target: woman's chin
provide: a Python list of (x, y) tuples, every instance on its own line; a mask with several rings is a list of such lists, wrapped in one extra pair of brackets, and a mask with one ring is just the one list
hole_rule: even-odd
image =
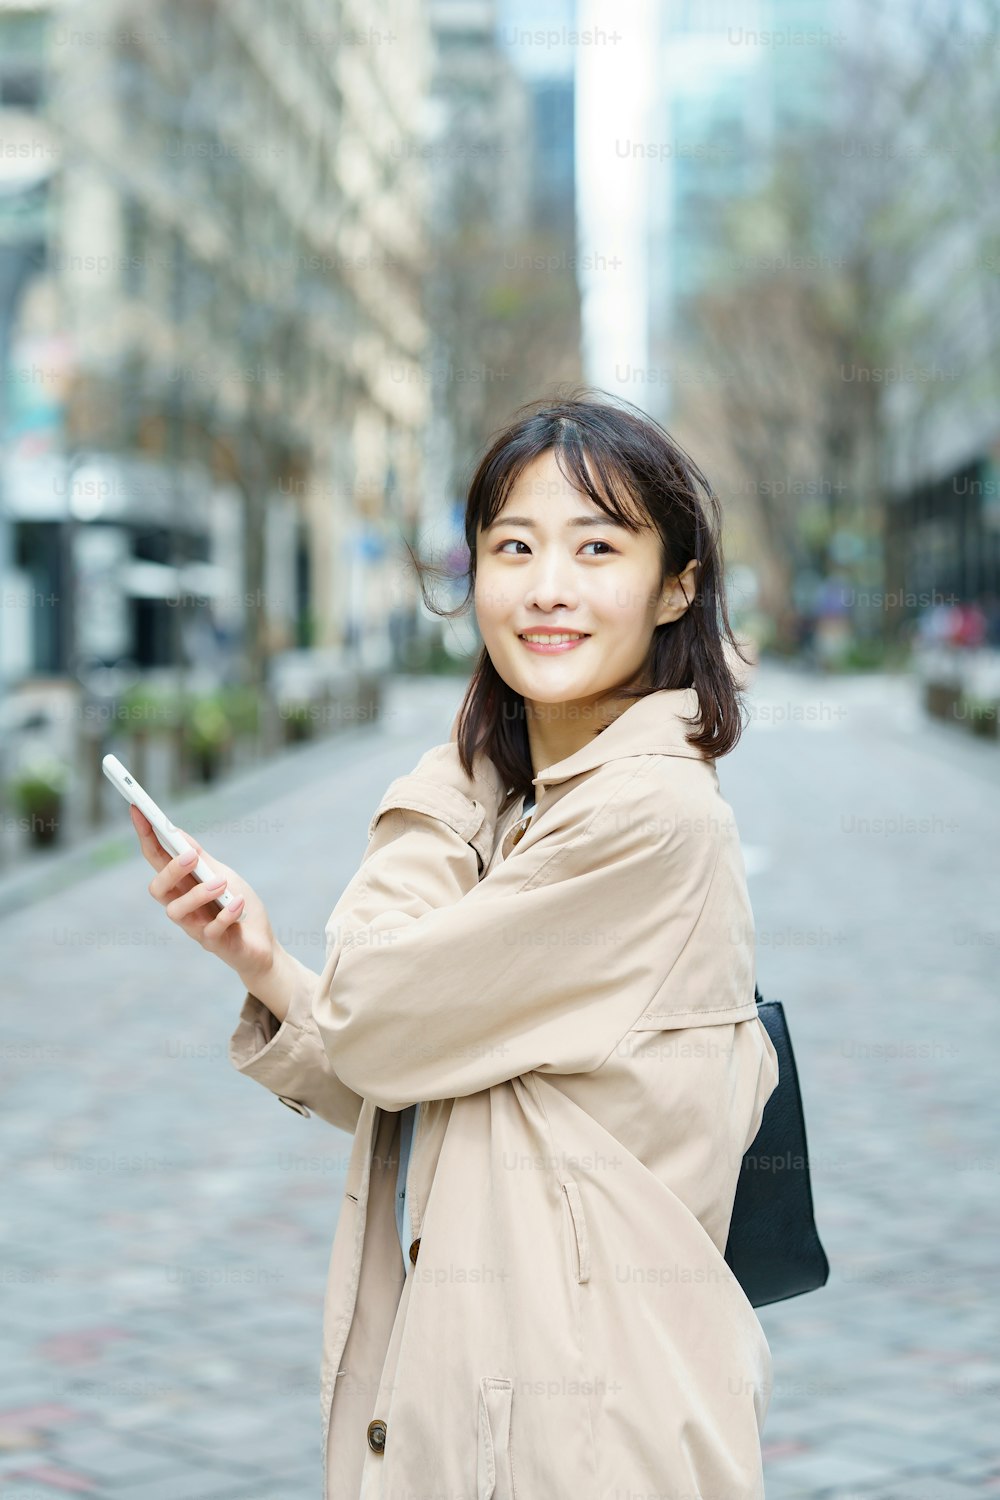
[(504, 678), (512, 689), (524, 698), (538, 704), (555, 705), (591, 695), (593, 691), (592, 684), (579, 673), (559, 668), (555, 662), (550, 660), (537, 670), (512, 672)]

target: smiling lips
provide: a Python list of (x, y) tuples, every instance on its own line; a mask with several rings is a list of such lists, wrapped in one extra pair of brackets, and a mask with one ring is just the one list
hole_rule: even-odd
[(588, 634), (577, 632), (540, 629), (522, 633), (518, 636), (530, 650), (544, 654), (551, 654), (571, 650), (588, 638)]

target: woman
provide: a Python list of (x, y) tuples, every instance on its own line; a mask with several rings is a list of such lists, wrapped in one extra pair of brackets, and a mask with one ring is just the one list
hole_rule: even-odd
[(759, 1436), (770, 1396), (770, 1350), (755, 1314), (723, 1258), (739, 1169), (778, 1077), (777, 1058), (756, 1012), (752, 922), (739, 839), (713, 764), (741, 733), (733, 640), (722, 594), (717, 503), (701, 473), (658, 426), (630, 406), (584, 396), (525, 408), (483, 456), (468, 493), (469, 572), (484, 649), (448, 742), (426, 751), (413, 771), (394, 780), (373, 813), (365, 857), (326, 923), (327, 961), (319, 977), (282, 950), (248, 882), (204, 851), (247, 906), (218, 911), (132, 810), (146, 856), (158, 871), (149, 888), (175, 922), (239, 973), (247, 992), (230, 1047), (233, 1064), (293, 1107), (355, 1134), (331, 1257), (324, 1321), (322, 1397), (325, 1500), (445, 1496), (493, 1500), (606, 1500), (627, 1495), (746, 1500), (763, 1495)]

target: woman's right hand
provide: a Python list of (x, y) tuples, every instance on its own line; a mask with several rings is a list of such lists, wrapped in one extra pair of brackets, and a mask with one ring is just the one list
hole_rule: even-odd
[[(249, 990), (272, 969), (278, 945), (262, 902), (246, 880), (207, 851), (185, 830), (177, 830), (224, 881), (214, 890), (189, 873), (192, 862), (164, 851), (149, 821), (133, 803), (129, 808), (144, 857), (157, 872), (147, 890), (164, 907), (169, 918), (207, 951), (213, 953), (235, 971)], [(244, 898), (243, 903), (218, 908), (213, 899), (227, 887), (234, 896)], [(245, 905), (246, 918), (239, 921)]]

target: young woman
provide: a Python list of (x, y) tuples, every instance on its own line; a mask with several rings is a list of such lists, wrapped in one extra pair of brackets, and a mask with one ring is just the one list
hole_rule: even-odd
[(143, 852), (158, 872), (148, 888), (175, 923), (237, 971), (247, 990), (230, 1046), (233, 1064), (293, 1108), (355, 1134), (330, 1262), (324, 1323), (322, 1393), (325, 1499), (601, 1500), (651, 1494), (675, 1500), (755, 1500), (763, 1494), (759, 1436), (770, 1396), (770, 1352), (759, 1321), (723, 1258), (739, 1169), (778, 1077), (777, 1058), (756, 1013), (753, 926), (738, 835), (714, 767), (741, 733), (735, 647), (723, 597), (717, 503), (701, 473), (662, 430), (632, 406), (584, 394), (522, 409), (481, 460), (468, 495), (469, 577), (484, 648), (448, 742), (427, 750), (413, 771), (394, 780), (374, 811), (364, 858), (326, 923), (327, 961), (318, 977), (284, 951), (249, 883), (204, 851), (247, 906), (214, 914), (207, 891), (162, 851), (134, 809)]

